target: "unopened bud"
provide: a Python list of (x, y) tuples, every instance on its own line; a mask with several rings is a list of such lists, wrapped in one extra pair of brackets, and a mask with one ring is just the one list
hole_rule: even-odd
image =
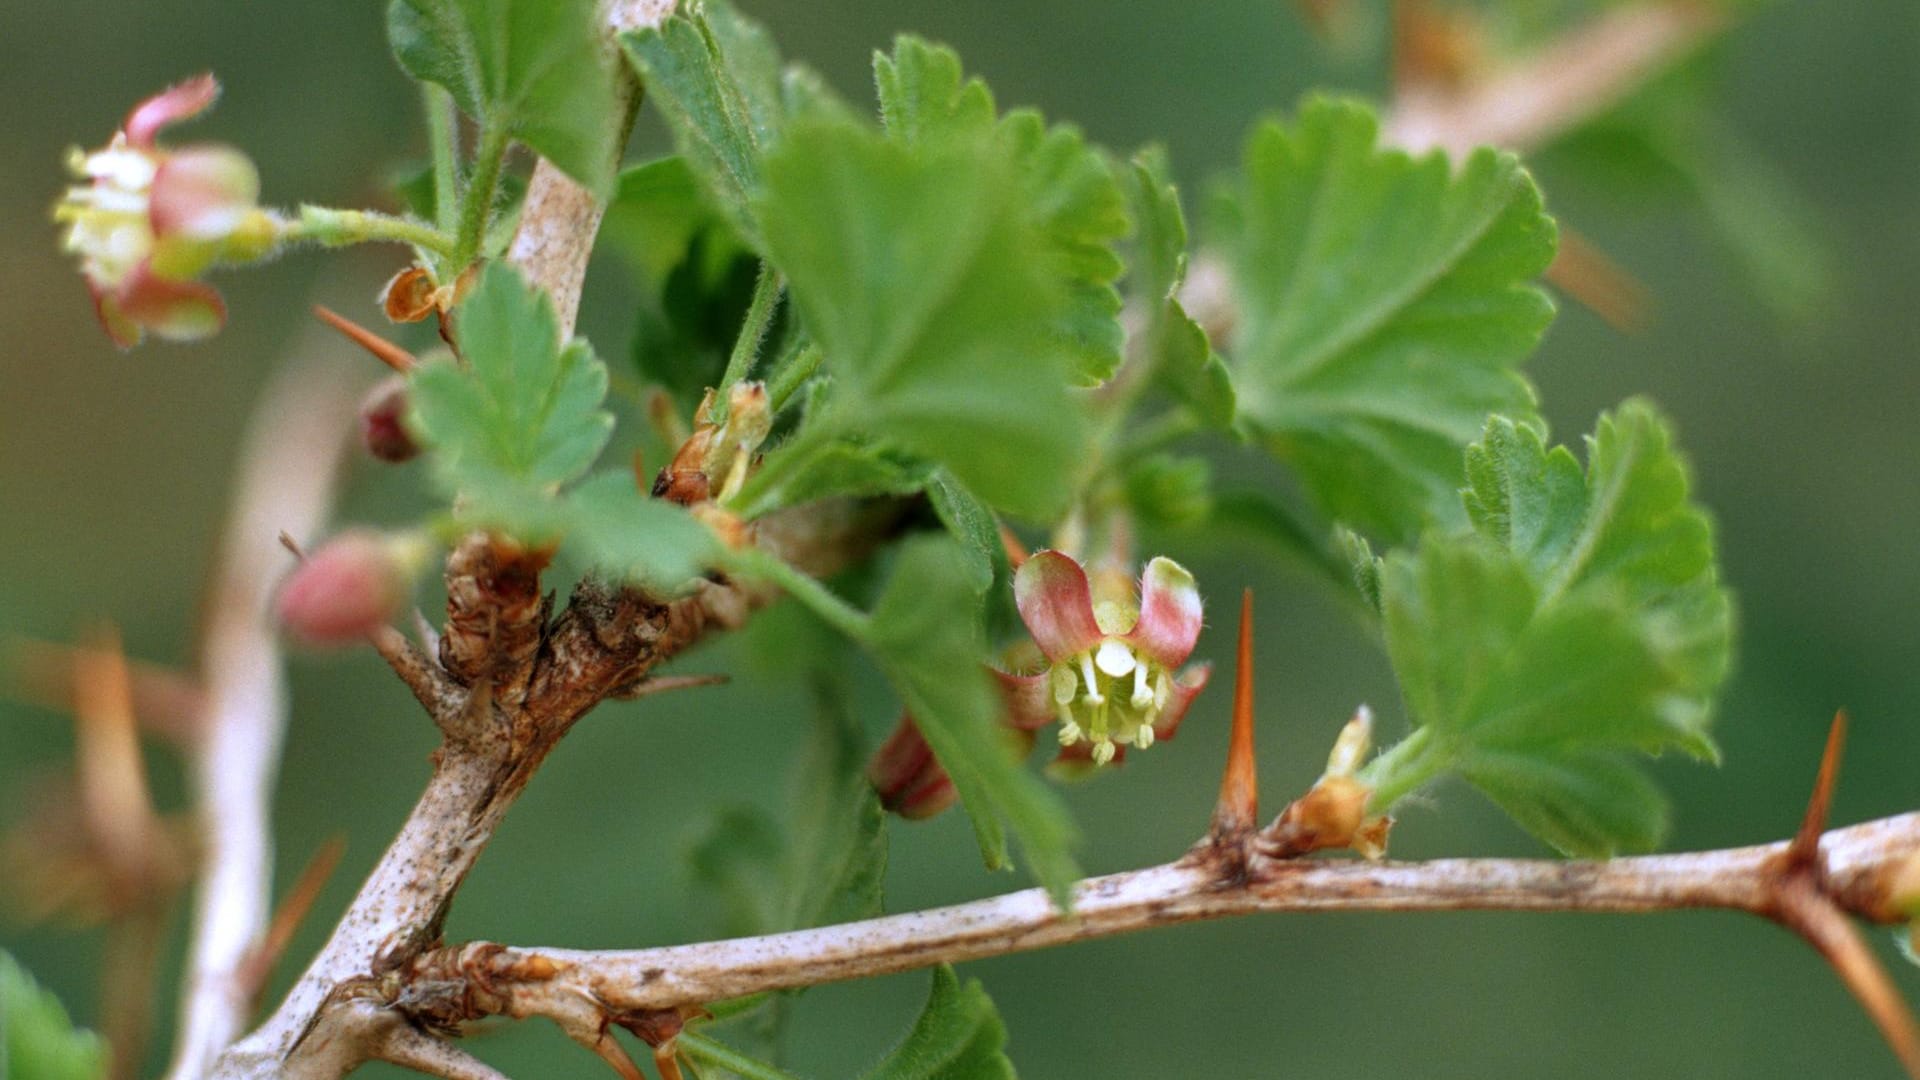
[(322, 646), (352, 644), (387, 624), (404, 609), (411, 596), (414, 579), (428, 552), (425, 541), (415, 536), (396, 536), (354, 529), (334, 537), (311, 554), (283, 583), (274, 603), (277, 621), (296, 637), (309, 644)]
[(360, 431), (363, 443), (373, 457), (391, 463), (400, 463), (410, 460), (420, 452), (420, 447), (406, 428), (406, 419), (409, 408), (408, 385), (404, 377), (395, 374), (376, 384), (360, 406)]
[(909, 820), (920, 820), (934, 817), (953, 805), (957, 798), (951, 779), (938, 762), (909, 714), (903, 713), (897, 728), (875, 753), (868, 764), (867, 775), (883, 806), (889, 811)]
[(1325, 776), (1330, 777), (1353, 777), (1371, 749), (1372, 712), (1368, 706), (1361, 704), (1341, 731), (1329, 756)]

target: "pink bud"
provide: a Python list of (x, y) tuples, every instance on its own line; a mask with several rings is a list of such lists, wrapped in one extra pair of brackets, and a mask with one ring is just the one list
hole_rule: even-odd
[(951, 779), (938, 762), (908, 713), (903, 713), (895, 731), (875, 753), (868, 766), (868, 777), (885, 808), (909, 820), (920, 820), (936, 816), (951, 806), (958, 798)]
[(305, 559), (282, 585), (275, 602), (276, 619), (293, 635), (309, 644), (325, 646), (355, 643), (389, 622), (404, 608), (410, 597), (415, 560), (409, 556), (410, 541), (366, 530), (351, 530), (334, 537)]
[(406, 428), (406, 416), (409, 410), (408, 385), (404, 377), (395, 374), (376, 384), (360, 406), (360, 429), (363, 443), (374, 458), (391, 463), (405, 462), (416, 456), (421, 450)]

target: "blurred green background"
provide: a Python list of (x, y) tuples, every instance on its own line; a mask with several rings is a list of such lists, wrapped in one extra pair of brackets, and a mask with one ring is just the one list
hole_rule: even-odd
[[(1811, 321), (1784, 325), (1724, 256), (1696, 205), (1625, 198), (1551, 155), (1539, 167), (1550, 206), (1639, 275), (1657, 299), (1653, 325), (1626, 337), (1569, 304), (1530, 369), (1561, 438), (1589, 429), (1594, 413), (1631, 393), (1650, 393), (1674, 416), (1720, 528), (1725, 567), (1742, 605), (1742, 659), (1721, 714), (1724, 768), (1660, 764), (1676, 803), (1675, 849), (1782, 838), (1797, 820), (1832, 709), (1848, 706), (1856, 724), (1835, 818), (1844, 823), (1920, 807), (1920, 558), (1920, 370), (1912, 343), (1920, 326), (1920, 8), (1908, 0), (1766, 5), (1730, 36), (1720, 67), (1725, 120), (1799, 197), (1836, 273)], [(47, 218), (67, 145), (100, 143), (134, 101), (181, 76), (211, 67), (227, 85), (219, 111), (180, 136), (244, 146), (261, 166), (267, 202), (366, 203), (386, 169), (420, 152), (414, 96), (386, 53), (381, 3), (8, 2), (0, 6), (0, 87), (11, 145), (0, 168), (0, 635), (68, 639), (91, 618), (118, 619), (135, 656), (183, 663), (247, 405), (320, 299), (363, 320), (396, 252), (297, 258), (221, 279), (233, 320), (211, 343), (116, 353), (99, 331)], [(1898, 1070), (1869, 1025), (1813, 953), (1770, 925), (1721, 913), (1645, 917), (1503, 915), (1280, 917), (1237, 920), (974, 964), (1005, 1016), (1024, 1077), (1894, 1077)], [(1165, 141), (1194, 210), (1204, 178), (1231, 163), (1248, 123), (1318, 85), (1380, 91), (1378, 54), (1328, 52), (1281, 0), (1056, 2), (900, 0), (740, 0), (783, 44), (857, 100), (868, 100), (868, 53), (906, 29), (951, 43), (1007, 104), (1035, 104), (1114, 148)], [(710, 932), (679, 855), (714, 806), (775, 801), (807, 721), (790, 688), (749, 674), (727, 688), (601, 708), (556, 753), (463, 889), (448, 935), (576, 947), (684, 942)], [(277, 805), (282, 888), (324, 837), (344, 830), (351, 846), (279, 980), (302, 964), (402, 818), (423, 780), (435, 732), (371, 654), (295, 658), (294, 713)], [(1230, 598), (1252, 584), (1260, 602), (1260, 755), (1271, 800), (1308, 783), (1333, 732), (1357, 701), (1373, 701), (1391, 733), (1404, 721), (1375, 646), (1321, 590), (1258, 550), (1180, 548), (1214, 601), (1202, 654), (1226, 656)], [(1174, 857), (1204, 828), (1225, 743), (1226, 692), (1203, 697), (1180, 742), (1069, 795), (1089, 835), (1084, 864), (1099, 873)], [(925, 992), (919, 974), (817, 991), (805, 998), (794, 1043), (804, 1072), (852, 1076), (903, 1032)], [(981, 871), (961, 815), (895, 829), (888, 904), (894, 911), (985, 895), (1025, 883)], [(1468, 790), (1447, 786), (1402, 817), (1396, 856), (1542, 853)], [(0, 815), (19, 820), (30, 776), (69, 761), (72, 733), (58, 714), (0, 703)], [(4, 920), (0, 941), (91, 1022), (98, 939)], [(540, 1022), (494, 1028), (471, 1047), (516, 1077), (596, 1076), (603, 1067)], [(356, 461), (341, 514), (356, 520), (404, 520), (419, 507), (419, 475)], [(619, 273), (609, 266), (593, 280), (583, 327), (610, 358), (626, 354)], [(723, 640), (686, 659), (683, 670), (738, 670), (749, 649)], [(860, 703), (876, 737), (893, 719), (884, 692), (871, 685)], [(157, 790), (177, 799), (177, 766), (156, 755)], [(178, 940), (161, 991), (169, 1030)], [(1895, 960), (1900, 985), (1920, 998), (1920, 974)], [(643, 124), (636, 152), (658, 150), (659, 128)], [(373, 368), (343, 343), (339, 363)]]

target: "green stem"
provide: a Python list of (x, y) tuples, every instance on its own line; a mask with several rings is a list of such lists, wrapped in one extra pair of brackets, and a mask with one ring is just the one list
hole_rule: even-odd
[(748, 549), (732, 553), (727, 560), (731, 569), (772, 582), (836, 629), (855, 641), (865, 642), (870, 632), (870, 616), (846, 602), (817, 580), (778, 558), (757, 550)]
[(493, 212), (496, 194), (510, 141), (509, 134), (504, 125), (489, 123), (483, 127), (467, 186), (462, 194), (451, 269), (457, 274), (477, 259)]
[(779, 411), (817, 370), (823, 359), (823, 353), (817, 346), (807, 345), (796, 353), (772, 375), (769, 387), (770, 409), (775, 412)]
[(329, 248), (371, 242), (392, 242), (409, 244), (444, 256), (453, 250), (454, 242), (448, 234), (425, 223), (374, 211), (348, 210), (308, 205), (299, 207), (297, 218), (282, 223), (280, 237), (283, 242), (313, 241)]
[(772, 1065), (744, 1055), (725, 1045), (690, 1031), (682, 1030), (676, 1038), (676, 1044), (681, 1051), (696, 1061), (728, 1071), (745, 1080), (798, 1080), (795, 1076)]
[(454, 234), (458, 226), (458, 181), (457, 170), (459, 139), (455, 106), (450, 93), (440, 86), (431, 82), (422, 84), (424, 110), (426, 115), (434, 181), (436, 222), (441, 231)]
[(784, 288), (784, 278), (768, 263), (762, 260), (749, 308), (722, 377), (709, 418), (716, 423), (723, 423), (728, 413), (728, 393), (732, 386), (746, 377), (758, 355), (759, 348), (771, 324)]
[(1110, 465), (1115, 467), (1123, 466), (1201, 430), (1199, 422), (1189, 410), (1182, 408), (1168, 411), (1139, 427), (1138, 431), (1116, 448), (1110, 458)]
[(1435, 735), (1431, 727), (1421, 727), (1376, 757), (1359, 772), (1358, 779), (1374, 789), (1367, 809), (1371, 813), (1383, 812), (1398, 801), (1441, 775), (1451, 767), (1453, 756), (1449, 747)]

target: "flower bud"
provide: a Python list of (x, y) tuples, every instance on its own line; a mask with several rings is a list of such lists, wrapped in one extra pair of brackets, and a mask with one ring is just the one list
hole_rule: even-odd
[(406, 419), (409, 409), (408, 384), (404, 377), (395, 374), (376, 384), (361, 404), (359, 417), (362, 442), (373, 457), (389, 463), (400, 463), (410, 460), (419, 453), (420, 447), (406, 428)]
[(416, 536), (394, 536), (366, 530), (349, 530), (328, 541), (303, 561), (282, 585), (275, 599), (276, 620), (294, 636), (309, 644), (321, 646), (352, 644), (387, 624), (404, 609), (411, 596), (413, 581), (427, 554), (426, 542)]
[(868, 777), (884, 808), (909, 820), (920, 820), (937, 816), (956, 802), (957, 793), (948, 774), (940, 765), (909, 714), (903, 712), (900, 722), (892, 734), (874, 754), (868, 766)]

